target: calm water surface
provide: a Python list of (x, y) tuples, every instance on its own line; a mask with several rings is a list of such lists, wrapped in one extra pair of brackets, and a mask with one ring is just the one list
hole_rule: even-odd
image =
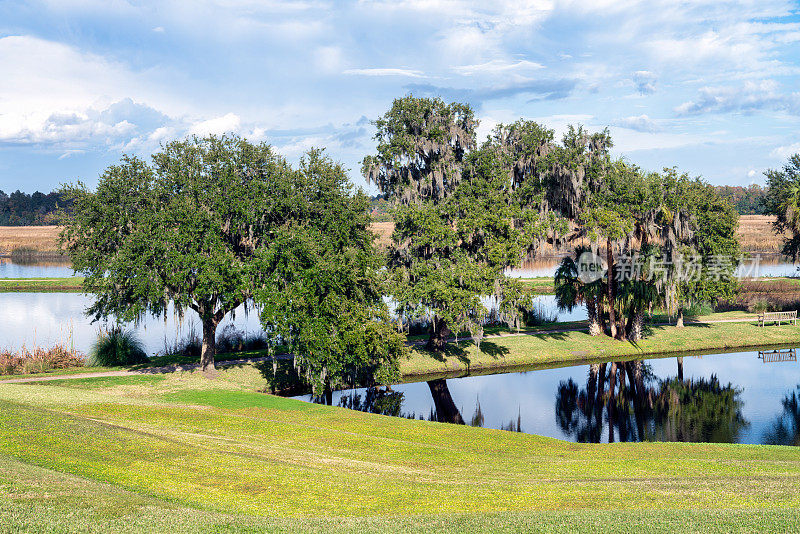
[(70, 264), (62, 262), (41, 262), (20, 264), (12, 261), (6, 258), (0, 258), (0, 278), (62, 278), (75, 276)]
[[(77, 293), (0, 293), (0, 348), (18, 349), (22, 346), (51, 346), (60, 342), (86, 353), (97, 338), (99, 328), (103, 323), (92, 323), (84, 314), (85, 309), (94, 301), (91, 297)], [(148, 353), (152, 355), (163, 351), (166, 340), (170, 342), (183, 338), (193, 332), (199, 334), (201, 330), (195, 312), (188, 310), (182, 322), (170, 312), (165, 322), (163, 318), (146, 317), (138, 326), (129, 325), (143, 342)], [(239, 307), (234, 320), (229, 314), (219, 327), (218, 333), (231, 323), (238, 330), (250, 333), (262, 331), (256, 311), (245, 316), (244, 307)], [(537, 296), (537, 302), (552, 315), (557, 315), (560, 321), (566, 321), (586, 319), (585, 308), (577, 308), (570, 312), (558, 312), (553, 295)]]
[[(677, 381), (678, 363), (675, 357), (645, 360), (646, 368), (651, 375), (646, 388), (653, 399), (653, 409), (641, 404), (639, 421), (633, 400), (620, 395), (614, 403), (588, 403), (589, 365), (584, 365), (516, 373), (448, 379), (446, 383), (456, 407), (465, 422), (495, 429), (510, 429), (572, 441), (593, 442), (653, 440), (710, 441), (758, 444), (771, 442), (798, 444), (800, 437), (800, 408), (793, 394), (800, 394), (800, 365), (796, 360), (764, 364), (758, 352), (710, 355), (683, 358), (684, 383)], [(428, 385), (423, 382), (394, 386), (391, 393), (383, 393), (374, 398), (375, 390), (356, 389), (334, 393), (333, 404), (387, 414), (435, 420), (433, 396)], [(712, 377), (716, 377), (718, 384), (712, 384)]]
[[(98, 330), (103, 323), (92, 324), (83, 311), (93, 302), (92, 298), (78, 293), (0, 293), (0, 348), (17, 349), (24, 345), (28, 347), (39, 346), (46, 347), (61, 343), (87, 353), (98, 334)], [(182, 322), (170, 311), (166, 321), (162, 318), (147, 317), (137, 326), (129, 325), (143, 342), (149, 355), (164, 351), (165, 339), (170, 343), (183, 338), (193, 332), (200, 335), (201, 329), (194, 311), (188, 310)], [(229, 324), (233, 324), (239, 330), (251, 333), (261, 331), (257, 313), (244, 314), (244, 308), (239, 308), (234, 321), (229, 315), (219, 326), (218, 333)]]

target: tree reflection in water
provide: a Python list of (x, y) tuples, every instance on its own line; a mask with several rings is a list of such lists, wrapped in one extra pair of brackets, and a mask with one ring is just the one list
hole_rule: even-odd
[(800, 401), (798, 397), (800, 393), (800, 385), (798, 385), (797, 390), (786, 395), (782, 401), (783, 413), (777, 417), (771, 428), (764, 434), (764, 443), (778, 445), (789, 445), (800, 446)]
[[(338, 406), (359, 411), (412, 419), (424, 419), (423, 414), (418, 415), (413, 412), (402, 412), (402, 406), (404, 399), (404, 393), (395, 391), (390, 388), (370, 387), (365, 390), (363, 395), (354, 390), (349, 394), (344, 394), (339, 398)], [(434, 421), (458, 424), (465, 424), (451, 396), (445, 379), (440, 379), (428, 382), (434, 402), (434, 407), (428, 416), (428, 421)], [(478, 404), (478, 409), (472, 421), (473, 426), (483, 426), (483, 415)]]
[[(658, 380), (652, 375), (649, 366), (640, 361), (596, 364), (590, 366), (586, 387), (581, 389), (572, 379), (560, 382), (555, 403), (555, 419), (564, 433), (579, 442), (600, 442), (606, 430), (608, 442), (653, 440), (662, 441), (721, 442), (737, 442), (741, 433), (749, 424), (742, 414), (741, 390), (731, 385), (722, 386), (713, 374), (710, 379), (684, 380), (677, 378)], [(678, 372), (682, 371), (681, 361)]]

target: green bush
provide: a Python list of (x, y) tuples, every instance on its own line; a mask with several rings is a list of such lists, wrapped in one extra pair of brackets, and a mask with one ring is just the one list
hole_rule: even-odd
[(90, 352), (89, 365), (107, 367), (133, 365), (147, 362), (148, 358), (141, 341), (130, 331), (124, 331), (118, 325), (100, 333)]

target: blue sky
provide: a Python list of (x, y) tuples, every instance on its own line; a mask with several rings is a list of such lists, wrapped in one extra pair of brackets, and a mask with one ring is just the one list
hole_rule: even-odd
[(470, 102), (481, 120), (481, 138), (496, 124), (527, 117), (562, 132), (568, 124), (583, 124), (593, 131), (610, 127), (617, 154), (652, 171), (671, 165), (716, 184), (763, 183), (763, 170), (778, 167), (800, 146), (800, 3), (774, 0), (746, 1), (520, 1), (468, 2), (433, 0), (328, 2), (322, 1), (186, 0), (182, 1), (72, 0), (19, 2), (4, 0), (0, 9), (0, 190), (44, 191), (78, 178), (93, 186), (104, 167), (118, 161), (122, 152), (149, 155), (164, 141), (189, 135), (233, 131), (255, 140), (266, 140), (294, 162), (307, 148), (324, 145), (333, 157), (349, 166), (354, 183), (366, 185), (359, 173), (359, 160), (374, 149), (371, 121), (387, 110), (393, 98), (409, 93)]

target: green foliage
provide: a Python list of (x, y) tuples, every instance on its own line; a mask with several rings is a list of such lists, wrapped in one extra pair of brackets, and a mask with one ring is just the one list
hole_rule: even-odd
[(64, 196), (74, 203), (74, 212), (67, 220), (61, 239), (76, 270), (84, 275), (83, 290), (96, 296), (88, 312), (96, 319), (113, 314), (124, 320), (134, 320), (146, 313), (164, 315), (171, 301), (180, 315), (190, 308), (200, 316), (206, 350), (202, 359), (204, 366), (213, 365), (215, 329), (225, 315), (251, 300), (254, 288), (263, 286), (269, 274), (257, 268), (254, 260), (262, 249), (270, 247), (293, 210), (292, 172), (287, 163), (264, 144), (255, 145), (235, 136), (213, 137), (171, 142), (152, 156), (152, 165), (134, 157), (124, 156), (120, 164), (111, 166), (101, 176), (95, 192), (80, 184), (64, 187)]
[(46, 225), (55, 224), (57, 217), (57, 212), (69, 205), (58, 191), (45, 194), (38, 191), (32, 194), (27, 194), (18, 190), (8, 195), (0, 189), (0, 226), (19, 226)]
[(519, 202), (513, 198), (508, 155), (491, 139), (476, 151), (474, 114), (467, 104), (446, 104), (439, 99), (420, 99), (409, 96), (395, 101), (391, 109), (377, 121), (377, 155), (364, 158), (363, 171), (368, 180), (375, 181), (382, 193), (394, 204), (395, 230), (388, 253), (390, 291), (402, 321), (406, 324), (427, 316), (432, 322), (431, 342), (440, 350), (452, 330), (469, 329), (476, 341), (482, 337), (483, 321), (488, 313), (480, 297), (493, 295), (506, 319), (516, 323), (516, 305), (511, 301), (521, 293), (521, 288), (504, 278), (504, 269), (519, 262), (541, 225), (529, 224)]
[(765, 201), (766, 213), (776, 216), (774, 225), (776, 233), (780, 234), (786, 231), (791, 232), (792, 237), (784, 241), (783, 253), (796, 261), (800, 255), (800, 154), (792, 155), (782, 170), (769, 169), (766, 173), (768, 189)]
[(365, 157), (362, 164), (362, 172), (369, 182), (374, 182), (384, 195), (401, 199), (404, 204), (424, 200), (438, 201), (448, 196), (460, 181), (462, 171), (461, 164), (467, 152), (475, 147), (475, 132), (478, 122), (470, 105), (455, 103), (448, 104), (439, 98), (417, 98), (409, 95), (395, 100), (390, 110), (374, 122), (377, 129), (375, 139), (378, 143), (376, 155)]
[(311, 151), (302, 161), (296, 175), (297, 188), (302, 192), (294, 206), (296, 220), (259, 259), (259, 268), (272, 274), (269, 284), (257, 292), (257, 298), (262, 307), (261, 317), (268, 339), (273, 345), (286, 344), (291, 348), (300, 374), (312, 387), (315, 393), (355, 383), (391, 383), (399, 379), (396, 362), (406, 351), (404, 337), (394, 329), (384, 302), (380, 271), (384, 259), (373, 247), (375, 236), (369, 229), (368, 199), (361, 191), (354, 192), (341, 165), (334, 163), (319, 151)]
[(701, 378), (697, 380), (682, 381), (677, 379), (662, 382), (655, 398), (654, 406), (655, 434), (659, 440), (674, 441), (736, 443), (741, 432), (751, 424), (742, 415), (743, 402), (741, 398), (742, 390), (729, 384), (723, 386), (714, 374), (709, 379)]
[(765, 203), (768, 189), (757, 184), (752, 184), (746, 187), (738, 186), (714, 186), (715, 190), (720, 197), (728, 201), (739, 215), (758, 215), (765, 214)]
[(103, 367), (126, 366), (145, 363), (149, 361), (142, 342), (137, 338), (134, 332), (124, 330), (119, 326), (115, 326), (107, 330), (101, 332), (90, 350), (88, 365), (96, 367)]

